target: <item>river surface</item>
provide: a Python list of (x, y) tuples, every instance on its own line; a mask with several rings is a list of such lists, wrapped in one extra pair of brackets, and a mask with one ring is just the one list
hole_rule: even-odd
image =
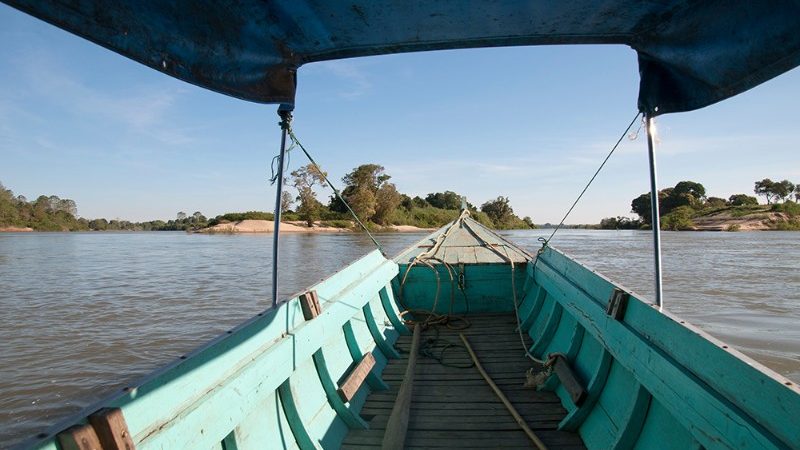
[[(46, 427), (195, 348), (269, 306), (271, 283), (271, 235), (193, 235), (182, 233), (154, 232), (148, 233), (0, 233), (0, 447), (43, 431)], [(800, 233), (776, 232), (705, 233), (667, 233), (663, 235), (665, 307), (780, 373), (800, 383)], [(627, 231), (561, 230), (552, 245), (639, 294), (652, 299), (652, 262), (649, 232)], [(284, 298), (316, 282), (374, 248), (363, 234), (336, 234), (288, 234), (282, 237), (279, 291)], [(377, 236), (391, 256), (422, 238), (425, 234), (395, 233)], [(532, 252), (539, 248), (538, 238), (550, 230), (505, 232), (506, 236)]]

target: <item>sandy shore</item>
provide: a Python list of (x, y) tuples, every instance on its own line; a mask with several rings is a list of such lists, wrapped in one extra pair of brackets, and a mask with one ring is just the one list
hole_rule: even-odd
[(0, 232), (31, 232), (35, 231), (31, 228), (27, 227), (0, 227)]
[[(271, 233), (275, 230), (273, 221), (261, 220), (244, 220), (237, 222), (232, 222), (220, 224), (196, 231), (200, 233)], [(353, 230), (349, 228), (339, 228), (322, 226), (318, 221), (314, 226), (309, 228), (302, 222), (281, 222), (280, 233), (331, 233), (352, 232)], [(390, 231), (405, 232), (417, 232), (430, 231), (431, 229), (420, 228), (406, 225), (389, 226)]]
[(693, 229), (697, 231), (764, 231), (773, 229), (775, 223), (788, 220), (788, 216), (782, 213), (772, 212), (761, 212), (750, 214), (740, 217), (733, 217), (728, 211), (723, 212), (706, 216), (699, 217), (692, 219), (695, 225)]

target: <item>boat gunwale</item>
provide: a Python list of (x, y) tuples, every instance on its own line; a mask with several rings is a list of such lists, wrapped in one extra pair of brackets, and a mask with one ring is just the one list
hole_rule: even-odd
[[(675, 314), (665, 309), (662, 309), (657, 312), (702, 338), (714, 344), (722, 350), (741, 360), (751, 367), (763, 373), (776, 381), (780, 382), (784, 387), (789, 389), (800, 395), (800, 385), (783, 375), (755, 360), (751, 357), (734, 348), (726, 342), (709, 334), (698, 326)], [(581, 262), (567, 253), (548, 244), (549, 248), (588, 270), (604, 281), (620, 289), (645, 305), (657, 309), (658, 305), (648, 300), (648, 297), (638, 294), (637, 292), (627, 288), (621, 284), (611, 280), (601, 273), (593, 269), (588, 265)], [(531, 275), (534, 268), (527, 272)], [(650, 341), (649, 336), (643, 335), (645, 337)], [(528, 267), (534, 267), (531, 263)]]
[[(137, 390), (174, 370), (193, 362), (196, 357), (231, 338), (243, 330), (259, 322), (268, 320), (267, 325), (274, 321), (283, 308), (293, 302), (299, 302), (300, 295), (322, 285), (357, 263), (372, 258), (384, 259), (374, 266), (374, 269), (387, 263), (396, 264), (393, 260), (385, 258), (377, 248), (342, 266), (336, 271), (279, 302), (275, 308), (270, 306), (231, 328), (231, 329), (208, 340), (179, 357), (158, 366), (143, 376), (135, 378), (123, 388), (113, 391), (73, 413), (64, 417), (33, 436), (26, 437), (10, 446), (10, 450), (19, 450), (35, 448), (56, 439), (59, 433), (74, 425), (88, 423), (88, 416), (105, 407), (117, 407), (136, 401)], [(283, 336), (272, 340), (260, 347), (266, 352), (292, 331), (305, 324), (304, 319), (293, 325), (287, 323)], [(175, 417), (180, 415), (183, 410), (191, 407), (191, 403), (176, 411)], [(351, 288), (355, 282), (342, 287), (340, 291), (344, 292)], [(197, 370), (197, 366), (189, 370)]]
[[(629, 301), (636, 301), (642, 305), (635, 313), (641, 319), (652, 313), (651, 319), (658, 320), (662, 317), (674, 323), (664, 322), (666, 326), (682, 326), (688, 334), (674, 337), (672, 342), (663, 332), (651, 331), (639, 320), (622, 319), (619, 323), (639, 341), (662, 355), (666, 363), (683, 372), (704, 391), (721, 400), (724, 407), (741, 419), (747, 426), (777, 447), (789, 445), (799, 433), (791, 428), (785, 428), (785, 421), (775, 420), (782, 415), (772, 411), (778, 408), (786, 413), (800, 411), (800, 388), (791, 380), (763, 365), (676, 315), (659, 311), (657, 306), (633, 295)], [(559, 275), (563, 280), (551, 280), (551, 274), (543, 273), (539, 275), (557, 285), (563, 283), (570, 284), (603, 311), (607, 303), (597, 297), (595, 292), (576, 280), (575, 274), (565, 274), (557, 264), (543, 260), (547, 270)], [(695, 353), (717, 356), (718, 368), (707, 368), (686, 362), (687, 357), (681, 357), (675, 345), (685, 343), (688, 338), (699, 345), (690, 350)], [(620, 286), (561, 251), (551, 247), (555, 255), (586, 270), (611, 287)], [(608, 352), (617, 347), (604, 343), (609, 331), (607, 326), (597, 326), (595, 337)], [(733, 377), (715, 378), (714, 371), (720, 372), (725, 368), (732, 369)], [(774, 404), (758, 400), (758, 395), (778, 394)], [(750, 387), (758, 388), (746, 396), (736, 394), (741, 386)], [(629, 370), (634, 370), (629, 365), (612, 354), (613, 361)], [(574, 316), (575, 312), (569, 310), (562, 299), (553, 299)], [(673, 383), (662, 380), (661, 384), (674, 390)], [(581, 301), (572, 306), (581, 311), (585, 309)], [(677, 414), (665, 404), (665, 408), (672, 413)], [(529, 275), (535, 264), (531, 263), (529, 269)], [(626, 318), (631, 311), (629, 302)], [(589, 329), (578, 320), (578, 325)], [(662, 397), (651, 392), (656, 399)], [(589, 322), (595, 321), (587, 316)]]

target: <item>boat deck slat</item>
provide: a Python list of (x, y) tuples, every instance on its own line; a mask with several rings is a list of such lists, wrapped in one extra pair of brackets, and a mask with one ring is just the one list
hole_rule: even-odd
[[(447, 343), (457, 345), (446, 350), (443, 364), (433, 358), (420, 355), (416, 365), (410, 417), (405, 448), (531, 448), (531, 442), (474, 367), (457, 368), (449, 365), (468, 366), (472, 363), (467, 352), (460, 344), (459, 333), (465, 333), (485, 369), (529, 425), (550, 448), (585, 448), (580, 438), (576, 433), (557, 431), (557, 425), (566, 413), (556, 394), (524, 387), (525, 374), (534, 364), (524, 356), (513, 314), (484, 314), (468, 316), (471, 326), (464, 331), (452, 330), (441, 326), (426, 330), (422, 336), (422, 347), (428, 346), (436, 356)], [(380, 447), (388, 419), (405, 372), (411, 340), (410, 336), (401, 336), (396, 345), (401, 357), (390, 361), (383, 372), (383, 378), (390, 386), (390, 390), (371, 393), (360, 413), (369, 424), (370, 429), (350, 431), (343, 444), (343, 448), (360, 449)]]

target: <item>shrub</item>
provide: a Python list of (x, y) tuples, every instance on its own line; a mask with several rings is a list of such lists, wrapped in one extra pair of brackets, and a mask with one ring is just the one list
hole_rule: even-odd
[(690, 206), (682, 206), (677, 208), (676, 208), (668, 214), (662, 217), (661, 228), (665, 230), (679, 231), (682, 230), (689, 230), (693, 228), (694, 224), (691, 220), (695, 212)]
[(354, 223), (348, 220), (325, 220), (321, 221), (321, 225), (326, 227), (341, 228), (349, 228), (353, 227)]
[(800, 215), (800, 204), (790, 201), (785, 201), (787, 202), (773, 204), (771, 208), (772, 212), (781, 212), (786, 214), (791, 217), (794, 217)]

